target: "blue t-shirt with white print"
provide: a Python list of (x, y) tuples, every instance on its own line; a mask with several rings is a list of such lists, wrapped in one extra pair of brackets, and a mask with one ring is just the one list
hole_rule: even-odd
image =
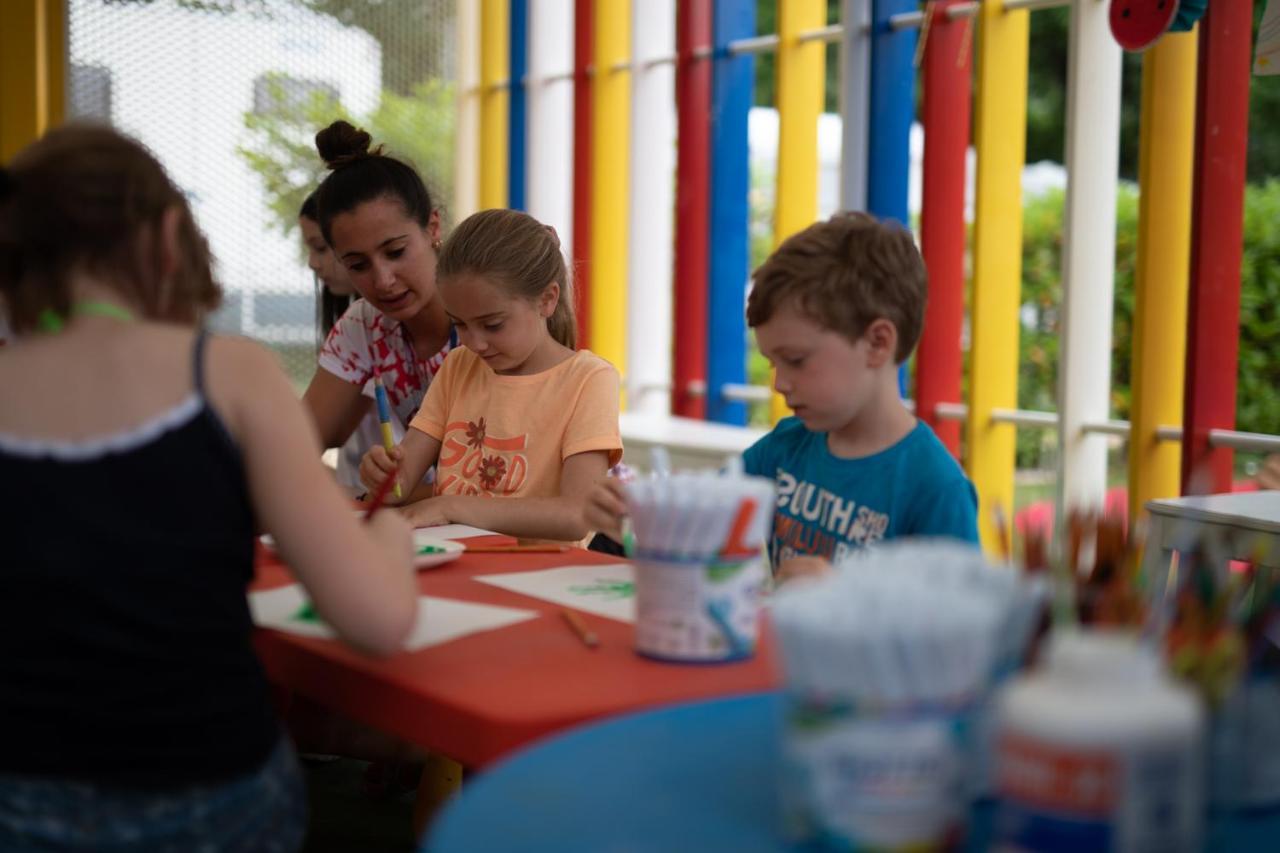
[(900, 441), (880, 452), (860, 458), (839, 458), (828, 450), (827, 434), (809, 431), (798, 418), (786, 418), (743, 454), (746, 473), (773, 478), (778, 492), (769, 555), (775, 569), (783, 559), (799, 555), (823, 556), (837, 561), (850, 552), (878, 540), (914, 536), (949, 537), (977, 544), (977, 497), (972, 483), (930, 428), (922, 422)]

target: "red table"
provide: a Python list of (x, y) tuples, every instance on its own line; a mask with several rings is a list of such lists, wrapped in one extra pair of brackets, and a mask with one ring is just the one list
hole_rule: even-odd
[[(340, 713), (471, 767), (481, 767), (531, 741), (582, 722), (663, 704), (769, 690), (779, 685), (773, 643), (766, 630), (754, 659), (722, 665), (679, 665), (643, 659), (633, 652), (633, 626), (585, 613), (581, 617), (600, 637), (600, 647), (589, 650), (567, 626), (557, 605), (472, 580), (477, 575), (537, 570), (562, 565), (620, 562), (615, 558), (582, 549), (561, 553), (466, 554), (449, 564), (418, 573), (419, 591), (433, 596), (539, 611), (535, 619), (374, 662), (336, 643), (263, 629), (256, 633), (255, 644), (272, 682)], [(266, 558), (260, 561), (256, 590), (292, 581), (285, 567)]]

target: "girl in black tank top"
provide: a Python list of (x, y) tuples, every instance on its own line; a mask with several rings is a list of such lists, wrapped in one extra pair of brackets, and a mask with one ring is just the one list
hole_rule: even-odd
[[(145, 150), (107, 128), (56, 129), (0, 170), (0, 292), (10, 312), (18, 339), (0, 351), (0, 380), (35, 412), (60, 411), (30, 374), (104, 371), (67, 355), (95, 342), (131, 352), (160, 352), (158, 359), (103, 378), (103, 384), (126, 391), (148, 377), (176, 375), (153, 367), (189, 345), (190, 387), (178, 402), (115, 430), (94, 431), (35, 415), (0, 414), (0, 642), (7, 652), (0, 656), (0, 850), (297, 850), (305, 829), (305, 802), (296, 760), (271, 707), (267, 680), (253, 649), (246, 589), (252, 579), (255, 528), (261, 520), (299, 558), (294, 567), (321, 613), (341, 634), (375, 652), (393, 652), (411, 625), (415, 597), (409, 572), (410, 538), (402, 522), (383, 517), (361, 530), (335, 486), (325, 484), (307, 440), (302, 410), (273, 363), (244, 343), (220, 342), (222, 363), (249, 364), (247, 371), (212, 388), (211, 345), (203, 331), (181, 332), (218, 301), (204, 245), (180, 194)], [(282, 459), (273, 479), (292, 479), (306, 503), (292, 508), (275, 499), (255, 509), (266, 475), (247, 466), (250, 457)], [(340, 603), (373, 579), (375, 623), (354, 618)], [(237, 439), (212, 400), (245, 400), (242, 388), (263, 388), (263, 397), (236, 403)], [(348, 526), (336, 539), (308, 550), (297, 529), (321, 529)], [(261, 429), (260, 407), (297, 432), (279, 437)], [(140, 395), (120, 393), (121, 412), (131, 411)]]

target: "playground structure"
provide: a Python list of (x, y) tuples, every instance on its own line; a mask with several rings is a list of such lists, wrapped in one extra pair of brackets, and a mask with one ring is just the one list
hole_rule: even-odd
[[(839, 45), (842, 118), (841, 205), (907, 223), (908, 136), (915, 117), (926, 130), (919, 240), (930, 274), (930, 301), (910, 386), (916, 411), (962, 461), (979, 492), (982, 540), (995, 546), (994, 508), (1013, 506), (1015, 430), (1058, 427), (1058, 506), (1103, 506), (1109, 436), (1129, 439), (1129, 517), (1153, 498), (1232, 489), (1233, 450), (1280, 451), (1280, 438), (1234, 432), (1238, 318), (1253, 2), (1213, 2), (1195, 31), (1164, 33), (1143, 57), (1139, 238), (1131, 420), (1110, 418), (1110, 371), (1122, 50), (1111, 29), (1106, 0), (843, 0), (839, 23), (828, 24), (825, 0), (781, 0), (776, 34), (757, 35), (753, 0), (689, 0), (643, 3), (620, 0), (488, 0), (459, 6), (460, 90), (458, 216), (483, 206), (520, 206), (566, 233), (578, 276), (582, 340), (622, 369), (638, 432), (680, 444), (680, 417), (745, 425), (745, 403), (761, 390), (747, 386), (743, 306), (748, 270), (747, 112), (753, 100), (753, 55), (775, 53), (779, 123), (775, 243), (816, 219), (817, 125), (822, 103), (826, 44)], [(1022, 198), (1030, 14), (1070, 5), (1063, 289), (1057, 412), (1017, 410)], [(973, 244), (968, 247), (964, 212), (965, 158), (971, 124), (977, 154)], [(968, 396), (961, 398), (966, 249), (972, 261)], [(699, 453), (725, 434), (686, 425)], [(914, 115), (917, 77), (922, 111)], [(775, 395), (773, 418), (786, 414)]]
[[(748, 113), (753, 102), (754, 56), (776, 55), (779, 130), (774, 238), (780, 240), (817, 217), (817, 134), (828, 45), (838, 45), (842, 127), (840, 205), (907, 222), (909, 131), (914, 118), (926, 129), (919, 238), (930, 274), (930, 303), (909, 389), (917, 412), (961, 459), (980, 492), (983, 542), (994, 545), (993, 507), (1012, 508), (1015, 430), (1058, 427), (1059, 505), (1101, 505), (1106, 485), (1107, 440), (1128, 438), (1130, 517), (1152, 498), (1230, 489), (1234, 450), (1280, 450), (1280, 438), (1234, 432), (1241, 245), (1253, 2), (1214, 0), (1195, 32), (1166, 34), (1144, 54), (1140, 173), (1141, 194), (1131, 422), (1110, 419), (1110, 342), (1122, 51), (1109, 28), (1107, 0), (842, 0), (838, 23), (828, 24), (826, 0), (779, 0), (777, 34), (758, 35), (753, 0), (469, 0), (456, 4), (459, 111), (454, 221), (479, 207), (520, 206), (556, 227), (576, 266), (582, 341), (618, 366), (625, 378), (628, 442), (664, 441), (707, 459), (749, 441), (745, 404), (767, 391), (747, 385), (744, 303), (749, 271)], [(1061, 353), (1057, 412), (1018, 411), (1017, 384), (1029, 17), (1041, 9), (1071, 6)], [(66, 4), (60, 0), (6, 1), (0, 31), (0, 162), (67, 113)], [(972, 137), (977, 152), (972, 240), (965, 222), (966, 149)], [(962, 397), (966, 315), (970, 383)], [(972, 295), (965, 305), (966, 254), (971, 262)]]

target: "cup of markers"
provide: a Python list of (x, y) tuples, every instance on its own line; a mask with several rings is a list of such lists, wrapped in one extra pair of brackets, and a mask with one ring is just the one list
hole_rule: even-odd
[(774, 482), (760, 477), (698, 473), (637, 480), (625, 488), (634, 539), (636, 618), (636, 651), (642, 655), (666, 661), (704, 663), (736, 661), (753, 656), (758, 641), (761, 598), (767, 575), (763, 553), (774, 503)]

